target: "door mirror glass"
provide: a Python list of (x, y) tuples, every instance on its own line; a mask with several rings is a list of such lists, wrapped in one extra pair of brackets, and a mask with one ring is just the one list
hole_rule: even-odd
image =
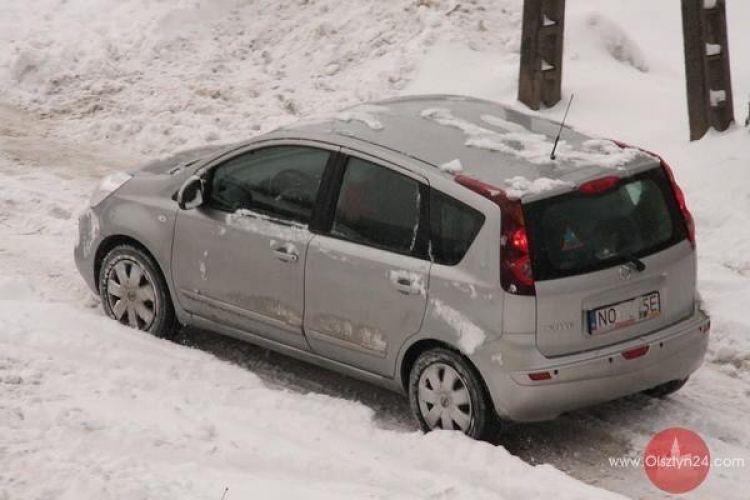
[(178, 192), (177, 197), (178, 206), (183, 210), (190, 210), (201, 206), (204, 201), (203, 190), (203, 178), (194, 175), (189, 178), (182, 186)]

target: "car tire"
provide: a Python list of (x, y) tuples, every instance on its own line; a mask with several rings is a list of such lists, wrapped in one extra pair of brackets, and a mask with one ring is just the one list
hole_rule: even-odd
[(465, 358), (457, 352), (444, 348), (435, 348), (424, 352), (417, 358), (411, 369), (409, 379), (409, 397), (411, 408), (423, 431), (427, 432), (437, 429), (457, 430), (475, 439), (485, 440), (491, 438), (497, 430), (498, 419), (481, 377)]
[(154, 259), (143, 250), (133, 245), (124, 244), (115, 247), (107, 253), (102, 263), (99, 275), (99, 290), (104, 310), (109, 317), (125, 325), (147, 332), (162, 338), (171, 338), (175, 333), (177, 324), (174, 309), (164, 277)]
[(678, 391), (686, 384), (690, 377), (684, 378), (686, 379), (673, 380), (657, 386), (647, 390), (643, 391), (644, 394), (651, 397), (662, 399)]

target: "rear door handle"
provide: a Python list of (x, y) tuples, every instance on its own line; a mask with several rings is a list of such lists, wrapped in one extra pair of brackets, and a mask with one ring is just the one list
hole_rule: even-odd
[(285, 244), (272, 246), (272, 250), (278, 259), (284, 262), (295, 263), (299, 261), (299, 256), (293, 244)]

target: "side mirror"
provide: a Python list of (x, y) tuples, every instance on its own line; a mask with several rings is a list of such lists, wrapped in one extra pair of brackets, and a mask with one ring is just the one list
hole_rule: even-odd
[(181, 210), (189, 210), (200, 207), (204, 202), (204, 181), (200, 176), (193, 175), (182, 185), (177, 194), (177, 203)]

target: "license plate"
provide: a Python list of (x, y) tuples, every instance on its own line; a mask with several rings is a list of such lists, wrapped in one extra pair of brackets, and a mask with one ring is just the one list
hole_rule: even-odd
[(589, 331), (590, 334), (600, 334), (628, 326), (659, 316), (661, 312), (660, 301), (660, 296), (658, 292), (653, 292), (615, 304), (587, 311)]

